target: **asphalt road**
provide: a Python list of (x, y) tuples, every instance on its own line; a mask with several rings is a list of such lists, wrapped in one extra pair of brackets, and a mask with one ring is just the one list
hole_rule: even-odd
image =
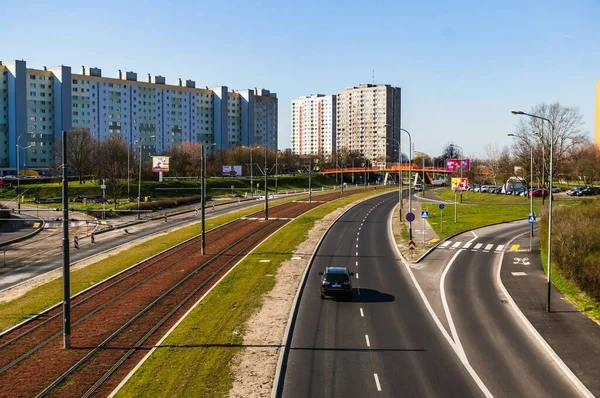
[[(453, 237), (450, 243), (435, 250), (430, 259), (421, 264), (415, 272), (417, 279), (426, 289), (426, 293), (448, 332), (491, 394), (497, 397), (581, 397), (581, 393), (527, 328), (507, 299), (498, 284), (498, 269), (503, 252), (513, 253), (517, 250), (526, 250), (530, 248), (512, 246), (511, 239), (530, 230), (528, 223), (518, 222), (487, 227)], [(436, 284), (426, 280), (438, 275), (437, 284), (439, 290), (432, 289)], [(442, 285), (441, 278), (445, 278)]]
[[(286, 364), (283, 385), (283, 397), (303, 397), (434, 396), (454, 396), (458, 397), (481, 396), (482, 392), (432, 318), (403, 265), (399, 263), (388, 234), (388, 222), (390, 213), (397, 202), (397, 192), (368, 200), (350, 210), (328, 232), (310, 269), (304, 293), (300, 299), (298, 316), (293, 333), (289, 356)], [(356, 273), (353, 283), (354, 290), (352, 302), (319, 299), (319, 274), (326, 266), (347, 266)]]

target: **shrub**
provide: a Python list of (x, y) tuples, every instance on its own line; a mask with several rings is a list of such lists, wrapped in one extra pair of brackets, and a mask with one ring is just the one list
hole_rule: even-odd
[[(600, 201), (587, 201), (579, 206), (558, 206), (553, 209), (553, 233), (552, 258), (553, 262), (561, 271), (565, 278), (572, 280), (580, 289), (596, 300), (600, 300)], [(547, 251), (547, 208), (541, 212), (540, 235), (542, 247)]]

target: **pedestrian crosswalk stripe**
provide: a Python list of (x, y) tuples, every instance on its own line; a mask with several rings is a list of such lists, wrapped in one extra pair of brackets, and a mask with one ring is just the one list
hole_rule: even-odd
[(483, 244), (482, 243), (478, 243), (474, 246), (474, 250), (477, 250), (481, 248)]
[(451, 242), (452, 241), (446, 241), (440, 245), (442, 246), (440, 247), (444, 247), (444, 248), (448, 246)]
[(459, 241), (460, 242), (455, 242), (455, 243), (453, 246), (452, 244), (452, 248), (457, 248), (463, 243)]
[(491, 248), (495, 245), (491, 244), (487, 244), (485, 248), (484, 247), (484, 251), (488, 251), (492, 249)]
[(464, 249), (468, 249), (472, 244), (472, 242), (467, 242), (463, 247)]
[(495, 250), (496, 251), (501, 251), (503, 250), (505, 245), (498, 245)]
[(511, 246), (510, 250), (511, 252), (513, 251), (517, 251), (520, 247), (520, 245), (516, 244), (515, 244)]

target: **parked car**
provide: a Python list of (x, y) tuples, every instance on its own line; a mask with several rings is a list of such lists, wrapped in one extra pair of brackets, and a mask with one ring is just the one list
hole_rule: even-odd
[(515, 188), (510, 186), (506, 188), (504, 193), (507, 195), (513, 195), (515, 191)]
[(414, 189), (417, 192), (423, 191), (423, 185), (421, 184), (415, 184)]
[(352, 300), (352, 288), (351, 277), (354, 276), (354, 272), (349, 272), (346, 267), (326, 267), (325, 271), (318, 274), (322, 276), (321, 281), (320, 295), (321, 299), (328, 297), (342, 297), (348, 300)]
[(533, 196), (534, 197), (548, 197), (548, 190), (546, 189), (535, 189), (529, 193), (529, 197)]
[(480, 192), (481, 188), (481, 186), (474, 186), (473, 192)]
[(503, 189), (503, 187), (502, 186), (498, 186), (497, 188), (496, 186), (495, 193), (497, 194), (501, 194)]
[(519, 187), (514, 189), (512, 194), (515, 195), (520, 195), (525, 192), (525, 188), (521, 187)]
[(562, 190), (558, 187), (553, 187), (552, 189), (552, 193), (560, 193), (561, 191)]
[(572, 196), (579, 196), (577, 195), (578, 191), (588, 187), (585, 186), (576, 186), (567, 191), (567, 195)]
[(595, 187), (586, 187), (584, 188), (579, 190), (573, 195), (578, 196), (587, 196), (596, 195), (599, 193), (600, 189)]
[(490, 188), (486, 185), (482, 185), (484, 186), (481, 186), (480, 192), (485, 193), (483, 192), (487, 193), (489, 189)]

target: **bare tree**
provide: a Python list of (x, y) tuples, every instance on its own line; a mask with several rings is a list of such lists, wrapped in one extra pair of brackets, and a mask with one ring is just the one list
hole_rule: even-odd
[(441, 157), (445, 159), (457, 159), (461, 156), (459, 148), (458, 148), (451, 143), (447, 143), (443, 148)]
[(127, 144), (119, 138), (115, 137), (109, 137), (98, 144), (98, 155), (96, 163), (97, 173), (106, 179), (106, 184), (112, 198), (116, 209), (119, 198), (123, 189), (126, 185), (127, 171)]
[(92, 173), (94, 169), (96, 158), (95, 154), (97, 143), (92, 137), (88, 128), (82, 127), (76, 127), (67, 132), (67, 154), (70, 166), (78, 177), (80, 185), (83, 181), (83, 177)]
[[(582, 115), (577, 107), (567, 107), (558, 103), (548, 104), (542, 103), (533, 107), (529, 113), (549, 119), (554, 125), (553, 145), (554, 163), (553, 178), (561, 172), (566, 156), (570, 149), (584, 140), (583, 123)], [(543, 185), (549, 180), (550, 146), (551, 126), (546, 121), (529, 117), (522, 117), (519, 121), (515, 130), (516, 141), (513, 147), (515, 156), (520, 166), (528, 168), (530, 156), (530, 146), (534, 149), (534, 168), (540, 177), (543, 169), (545, 173)]]
[(573, 148), (569, 154), (568, 160), (564, 163), (569, 166), (566, 170), (572, 172), (570, 174), (575, 176), (586, 184), (593, 185), (593, 181), (597, 179), (600, 175), (600, 148), (596, 147), (593, 143), (586, 139), (586, 142)]

